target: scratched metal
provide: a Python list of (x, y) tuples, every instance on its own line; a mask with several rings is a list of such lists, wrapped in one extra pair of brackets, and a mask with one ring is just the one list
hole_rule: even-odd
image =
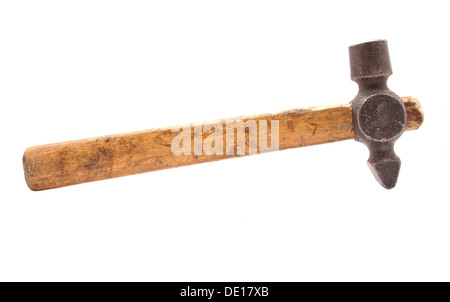
[(352, 117), (357, 140), (363, 143), (369, 148), (370, 156), (367, 162), (373, 174), (380, 184), (387, 189), (395, 187), (398, 178), (401, 162), (399, 158), (394, 151), (394, 143), (406, 129), (407, 115), (404, 104), (400, 97), (391, 91), (387, 85), (387, 79), (392, 73), (390, 58), (386, 40), (378, 40), (355, 45), (349, 47), (351, 79), (359, 85), (359, 91), (352, 103)]

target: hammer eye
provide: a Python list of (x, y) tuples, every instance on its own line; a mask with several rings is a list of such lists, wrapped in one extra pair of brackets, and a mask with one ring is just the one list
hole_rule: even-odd
[(393, 97), (386, 94), (378, 94), (367, 99), (361, 107), (359, 115), (359, 122), (361, 130), (370, 138), (377, 141), (387, 141), (392, 139), (402, 132), (406, 125), (406, 118), (402, 104)]

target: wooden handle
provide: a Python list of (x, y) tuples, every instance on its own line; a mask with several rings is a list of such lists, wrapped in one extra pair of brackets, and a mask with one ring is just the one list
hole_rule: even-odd
[[(173, 132), (171, 127), (141, 131), (38, 146), (28, 148), (24, 153), (23, 162), (26, 182), (31, 190), (43, 190), (146, 172), (236, 157), (237, 151), (236, 140), (238, 135), (234, 135), (234, 155), (204, 155), (175, 155), (172, 151), (172, 141), (179, 133)], [(289, 110), (273, 114), (265, 114), (233, 118), (245, 121), (253, 120), (259, 125), (260, 120), (267, 120), (269, 134), (271, 121), (279, 120), (279, 150), (333, 142), (355, 138), (352, 122), (351, 108), (349, 104)], [(408, 117), (407, 130), (418, 129), (423, 121), (423, 114), (420, 104), (416, 99), (409, 97), (404, 97)], [(248, 130), (245, 134), (245, 155), (249, 155), (249, 135)], [(204, 141), (214, 130), (206, 132), (202, 131), (200, 140)], [(214, 121), (223, 125), (230, 119)], [(224, 129), (223, 146), (226, 146), (225, 138), (226, 134)], [(194, 141), (194, 131), (191, 131), (191, 137)], [(195, 154), (192, 145), (191, 154)]]

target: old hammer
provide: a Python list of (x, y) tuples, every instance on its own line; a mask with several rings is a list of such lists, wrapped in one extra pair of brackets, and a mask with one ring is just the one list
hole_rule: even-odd
[[(194, 124), (148, 130), (31, 147), (26, 150), (23, 156), (23, 164), (26, 182), (31, 190), (42, 190), (153, 171), (271, 151), (355, 139), (365, 144), (370, 150), (369, 166), (378, 182), (387, 189), (395, 187), (400, 168), (400, 160), (394, 152), (394, 144), (404, 131), (418, 129), (423, 121), (423, 113), (419, 102), (410, 96), (401, 98), (387, 88), (386, 81), (392, 73), (387, 43), (384, 39), (355, 45), (349, 47), (351, 79), (359, 84), (359, 92), (351, 104), (335, 105), (289, 110), (271, 114), (254, 115)], [(270, 149), (266, 137), (270, 137)]]

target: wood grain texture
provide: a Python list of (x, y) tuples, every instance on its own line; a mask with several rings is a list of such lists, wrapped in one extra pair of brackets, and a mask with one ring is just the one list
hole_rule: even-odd
[[(100, 180), (182, 166), (236, 157), (240, 155), (201, 155), (174, 155), (171, 148), (172, 141), (178, 133), (170, 131), (172, 127), (167, 127), (142, 131), (119, 134), (53, 144), (31, 147), (26, 150), (23, 157), (23, 165), (27, 184), (31, 190), (43, 190)], [(254, 120), (258, 125), (260, 120), (267, 120), (269, 132), (271, 120), (279, 120), (279, 150), (333, 142), (355, 138), (352, 122), (351, 109), (350, 104), (338, 105), (289, 110), (276, 113), (237, 117), (231, 120), (239, 119), (243, 121)], [(411, 97), (403, 97), (407, 109), (408, 117), (407, 130), (418, 129), (423, 121), (423, 113), (419, 102)], [(246, 156), (249, 152), (248, 136), (250, 136), (246, 131)], [(202, 141), (214, 131), (202, 132)], [(226, 132), (224, 126), (223, 146), (226, 146), (225, 140)], [(228, 119), (213, 122), (224, 124)], [(234, 135), (234, 146), (236, 154), (236, 135)], [(194, 135), (192, 130), (191, 134), (192, 140)], [(179, 126), (192, 126), (195, 124)]]

